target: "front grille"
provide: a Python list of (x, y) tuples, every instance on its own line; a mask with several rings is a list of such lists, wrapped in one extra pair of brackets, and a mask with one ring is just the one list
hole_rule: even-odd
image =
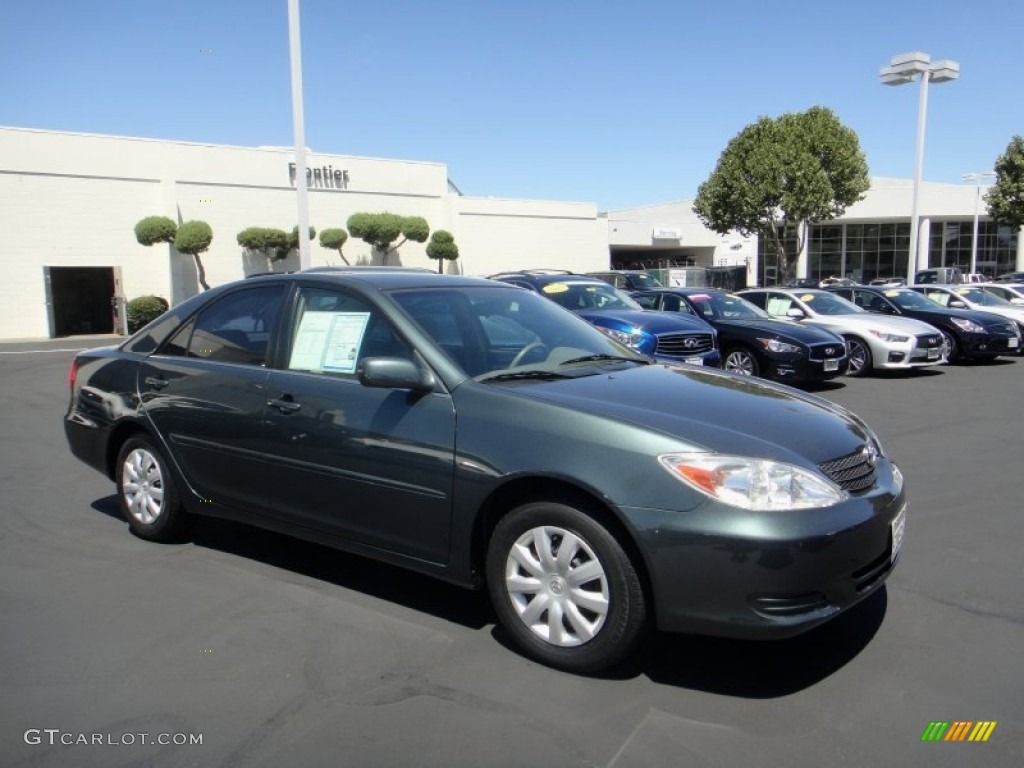
[(656, 354), (683, 357), (702, 354), (712, 350), (714, 346), (712, 335), (699, 333), (692, 334), (672, 333), (657, 336)]
[(921, 334), (916, 337), (916, 348), (923, 349), (937, 348), (941, 347), (943, 342), (941, 334)]
[(823, 473), (844, 490), (854, 493), (873, 487), (877, 474), (876, 466), (869, 459), (865, 448), (848, 455), (820, 464), (819, 467)]
[(820, 344), (815, 344), (810, 346), (810, 359), (814, 361), (822, 361), (828, 359), (842, 358), (846, 353), (846, 348), (844, 343), (838, 341), (834, 343)]

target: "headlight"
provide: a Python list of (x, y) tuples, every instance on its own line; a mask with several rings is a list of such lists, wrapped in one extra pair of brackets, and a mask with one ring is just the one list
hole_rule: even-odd
[(887, 343), (904, 343), (910, 340), (910, 337), (902, 335), (882, 332), (874, 330), (868, 331), (874, 336)]
[(601, 331), (616, 341), (632, 349), (639, 350), (646, 338), (645, 334), (634, 329), (627, 332), (601, 326), (595, 326)]
[(846, 493), (822, 476), (791, 464), (747, 457), (710, 454), (666, 454), (657, 457), (662, 466), (674, 476), (693, 488), (715, 499), (739, 508), (758, 511), (810, 509), (830, 506), (847, 498)]
[(950, 318), (955, 325), (963, 331), (974, 333), (987, 333), (986, 329), (982, 326), (969, 319), (953, 317), (955, 318)]
[(774, 339), (758, 338), (757, 340), (766, 350), (777, 353), (800, 353), (801, 347)]

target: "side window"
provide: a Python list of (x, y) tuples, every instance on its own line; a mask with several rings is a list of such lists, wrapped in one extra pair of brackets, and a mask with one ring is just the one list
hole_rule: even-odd
[(265, 365), (270, 336), (281, 308), (285, 286), (278, 284), (240, 290), (219, 298), (184, 326), (169, 339), (159, 353), (168, 355), (260, 366)]
[(925, 294), (927, 298), (943, 306), (947, 306), (950, 299), (950, 296), (944, 292), (940, 291), (927, 291)]
[(753, 293), (751, 294), (744, 294), (742, 297), (761, 309), (765, 308), (765, 293)]
[(769, 315), (780, 317), (785, 317), (788, 310), (793, 306), (793, 302), (788, 296), (768, 295), (765, 307)]
[(361, 360), (370, 357), (400, 357), (412, 359), (412, 350), (379, 309), (361, 298), (333, 289), (318, 288), (306, 286), (301, 289), (295, 321), (291, 329), (287, 366), (289, 370), (338, 375), (354, 375)]
[(666, 294), (663, 298), (663, 309), (667, 311), (679, 312), (681, 308), (680, 307), (681, 302), (678, 296), (670, 294)]
[(658, 295), (639, 295), (633, 297), (644, 309), (651, 310), (657, 309), (658, 305)]

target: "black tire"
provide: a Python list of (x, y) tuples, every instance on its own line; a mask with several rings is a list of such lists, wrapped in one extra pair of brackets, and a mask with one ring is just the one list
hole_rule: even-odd
[(954, 364), (962, 361), (962, 354), (956, 339), (954, 335), (944, 329), (940, 329), (944, 342), (944, 346), (946, 350), (946, 364)]
[(852, 377), (860, 377), (865, 376), (872, 372), (873, 364), (873, 360), (871, 350), (865, 341), (855, 336), (847, 336), (846, 339), (848, 343), (849, 351), (849, 364), (847, 374)]
[(724, 357), (722, 365), (723, 369), (737, 374), (757, 377), (760, 376), (760, 367), (756, 358), (752, 352), (744, 347), (735, 347), (728, 350)]
[(640, 579), (628, 554), (612, 533), (595, 519), (568, 505), (552, 502), (534, 502), (515, 508), (499, 521), (492, 533), (487, 552), (486, 573), (490, 597), (501, 624), (523, 653), (549, 666), (576, 673), (592, 673), (604, 670), (630, 654), (642, 638), (647, 627), (646, 600)]
[(121, 448), (115, 469), (119, 504), (131, 531), (141, 538), (152, 541), (167, 542), (180, 540), (187, 532), (193, 520), (181, 504), (170, 468), (161, 451), (148, 436), (137, 435), (128, 439)]

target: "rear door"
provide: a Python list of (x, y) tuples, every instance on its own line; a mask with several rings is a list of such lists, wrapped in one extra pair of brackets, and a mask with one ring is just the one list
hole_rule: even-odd
[(143, 409), (192, 487), (203, 498), (229, 506), (262, 506), (264, 495), (260, 427), (266, 396), (265, 388), (268, 372), (265, 365), (269, 341), (283, 304), (285, 286), (279, 283), (244, 287), (220, 297), (192, 318), (139, 366), (138, 388)]

